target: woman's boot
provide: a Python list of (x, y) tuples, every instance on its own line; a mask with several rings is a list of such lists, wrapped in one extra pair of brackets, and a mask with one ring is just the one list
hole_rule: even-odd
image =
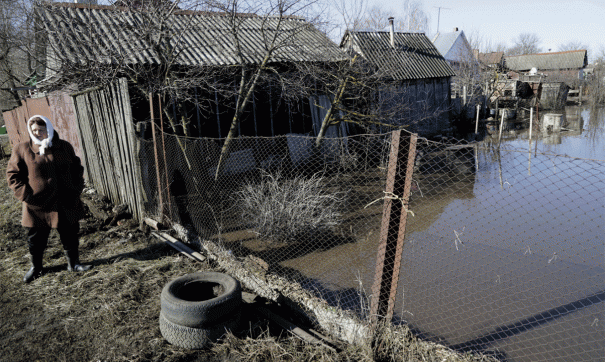
[(30, 253), (32, 266), (29, 270), (25, 275), (23, 280), (26, 284), (41, 276), (43, 269), (43, 253)]
[(67, 267), (69, 271), (76, 272), (81, 272), (88, 271), (93, 266), (89, 265), (86, 265), (80, 264), (79, 257), (79, 253), (78, 248), (74, 248), (69, 250), (65, 250), (65, 254), (67, 258)]

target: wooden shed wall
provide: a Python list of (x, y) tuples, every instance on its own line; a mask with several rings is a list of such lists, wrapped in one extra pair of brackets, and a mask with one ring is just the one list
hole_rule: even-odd
[(402, 95), (405, 98), (400, 101), (407, 104), (406, 110), (398, 122), (403, 125), (407, 125), (406, 130), (416, 133), (426, 137), (442, 133), (450, 127), (449, 113), (450, 107), (450, 82), (448, 78), (430, 78), (432, 79), (415, 80), (402, 85), (403, 90)]

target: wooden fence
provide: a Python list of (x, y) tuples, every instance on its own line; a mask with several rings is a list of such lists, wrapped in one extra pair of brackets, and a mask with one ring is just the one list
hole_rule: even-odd
[(121, 79), (105, 88), (90, 90), (72, 95), (77, 121), (79, 136), (82, 147), (82, 161), (87, 173), (87, 178), (97, 191), (106, 196), (115, 204), (126, 204), (130, 206), (130, 211), (135, 219), (142, 220), (144, 212), (143, 208), (146, 197), (142, 189), (141, 175), (138, 157), (141, 145), (135, 136), (135, 130), (132, 118), (129, 94), (126, 79)]

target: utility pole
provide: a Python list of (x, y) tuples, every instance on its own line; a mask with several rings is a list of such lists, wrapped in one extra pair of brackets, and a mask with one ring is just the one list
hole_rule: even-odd
[(440, 15), (440, 10), (443, 9), (450, 9), (452, 8), (436, 7), (434, 8), (438, 8), (438, 18), (437, 33), (439, 33), (439, 29)]

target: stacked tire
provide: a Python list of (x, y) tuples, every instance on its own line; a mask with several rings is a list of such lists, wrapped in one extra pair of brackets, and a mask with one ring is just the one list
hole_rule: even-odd
[(198, 272), (183, 276), (173, 280), (166, 284), (161, 293), (161, 309), (159, 323), (162, 336), (171, 344), (188, 349), (203, 349), (215, 342), (229, 330), (237, 329), (241, 317), (242, 295), (240, 283), (235, 279), (224, 273), (212, 272)]

